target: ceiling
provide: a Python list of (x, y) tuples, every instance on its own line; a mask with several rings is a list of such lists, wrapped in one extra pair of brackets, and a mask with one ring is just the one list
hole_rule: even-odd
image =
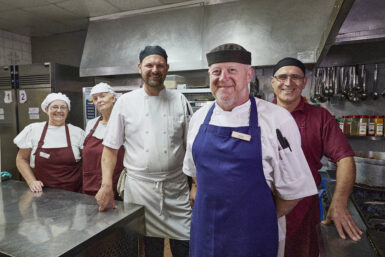
[(89, 18), (96, 17), (130, 11), (163, 6), (167, 8), (167, 5), (185, 2), (196, 2), (198, 1), (180, 0), (0, 0), (0, 30), (4, 30), (10, 32), (28, 36), (48, 36), (63, 33), (83, 30), (87, 29)]

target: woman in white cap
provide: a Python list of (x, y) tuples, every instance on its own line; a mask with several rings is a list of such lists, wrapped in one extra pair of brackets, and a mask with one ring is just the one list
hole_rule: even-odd
[(41, 106), (42, 110), (48, 115), (48, 121), (29, 124), (15, 137), (14, 143), (20, 148), (16, 158), (16, 165), (32, 192), (40, 192), (44, 186), (77, 192), (81, 191), (82, 180), (81, 173), (81, 151), (84, 139), (84, 130), (70, 124), (66, 125), (66, 119), (71, 107), (69, 98), (65, 95), (61, 93), (52, 93), (47, 95)]
[[(93, 87), (91, 91), (91, 95), (93, 98), (94, 103), (101, 116), (94, 118), (87, 123), (86, 130), (86, 138), (84, 142), (83, 153), (83, 192), (90, 195), (96, 195), (101, 185), (102, 174), (101, 167), (101, 160), (103, 149), (103, 144), (102, 144), (105, 132), (113, 106), (116, 100), (116, 96), (114, 91), (108, 84), (101, 82)], [(119, 150), (118, 157), (113, 177), (115, 199), (119, 199), (117, 192), (117, 184), (120, 174), (124, 167), (123, 164), (124, 150), (123, 145)]]

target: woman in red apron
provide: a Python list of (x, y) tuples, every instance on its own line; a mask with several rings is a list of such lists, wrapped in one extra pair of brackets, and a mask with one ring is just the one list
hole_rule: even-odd
[[(93, 101), (97, 109), (101, 116), (89, 121), (87, 125), (86, 132), (87, 136), (84, 142), (83, 153), (83, 193), (91, 195), (96, 195), (101, 185), (102, 176), (101, 165), (101, 160), (103, 148), (103, 143), (104, 133), (116, 98), (113, 89), (107, 84), (102, 82), (94, 86), (91, 91), (91, 96), (93, 97)], [(123, 169), (124, 147), (119, 148), (118, 157), (113, 177), (115, 199), (119, 199), (116, 187), (120, 174)]]
[(47, 122), (32, 123), (25, 127), (21, 133), (14, 139), (14, 143), (18, 145), (19, 151), (16, 160), (16, 164), (23, 177), (33, 192), (40, 192), (44, 186), (72, 191), (76, 192), (80, 192), (82, 183), (81, 174), (81, 148), (84, 137), (84, 131), (81, 129), (65, 122), (70, 110), (70, 100), (64, 94), (58, 93), (51, 93), (45, 99), (41, 105), (42, 110), (47, 113), (49, 118)]

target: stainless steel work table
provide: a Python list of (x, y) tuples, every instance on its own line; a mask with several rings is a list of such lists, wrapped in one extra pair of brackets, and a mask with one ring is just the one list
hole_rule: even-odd
[(118, 209), (111, 209), (106, 212), (99, 212), (94, 196), (49, 188), (44, 188), (44, 192), (39, 194), (33, 194), (25, 183), (16, 181), (6, 181), (0, 183), (1, 187), (0, 194), (0, 256), (80, 256), (138, 256), (138, 241), (139, 235), (144, 233), (144, 207), (137, 205), (117, 202)]
[[(320, 257), (377, 257), (377, 255), (372, 247), (368, 238), (365, 232), (366, 227), (363, 222), (359, 214), (352, 201), (349, 198), (348, 204), (348, 208), (353, 218), (357, 224), (360, 229), (363, 230), (360, 241), (356, 242), (350, 239), (344, 240), (340, 238), (338, 233), (334, 225), (328, 225), (328, 226), (320, 224), (318, 228), (319, 236)], [(335, 181), (331, 181), (326, 183), (326, 187), (329, 199), (331, 199), (334, 192), (335, 186)]]

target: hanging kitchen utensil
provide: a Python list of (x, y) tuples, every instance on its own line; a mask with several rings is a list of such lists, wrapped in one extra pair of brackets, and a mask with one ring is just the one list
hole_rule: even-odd
[(366, 72), (364, 64), (362, 67), (362, 92), (360, 92), (360, 96), (361, 100), (366, 100), (368, 96), (366, 88)]
[[(360, 78), (359, 73), (359, 67), (358, 65), (356, 66), (355, 81), (354, 90), (358, 92), (360, 92), (362, 89), (362, 79), (361, 81), (362, 75)], [(362, 72), (364, 69), (364, 64), (362, 67)]]
[[(316, 72), (317, 73), (316, 69), (315, 68), (313, 72), (314, 76), (315, 77), (311, 80), (310, 95), (310, 101), (313, 103), (317, 103), (317, 101), (315, 97), (316, 89), (317, 80), (317, 76)], [(313, 93), (311, 93), (312, 91), (313, 89)]]
[(349, 82), (348, 91), (347, 95), (350, 102), (351, 101), (352, 103), (353, 99), (354, 95), (355, 95), (353, 89), (355, 81), (355, 67), (353, 66), (352, 65), (349, 69)]
[(333, 87), (333, 81), (334, 83), (333, 79), (332, 74), (332, 69), (330, 66), (328, 69), (328, 92), (327, 96), (329, 97), (333, 96), (334, 92)]
[(327, 98), (325, 94), (326, 93), (325, 89), (326, 75), (326, 68), (323, 68), (322, 71), (323, 71), (323, 75), (322, 77), (323, 79), (321, 80), (319, 93), (318, 101), (321, 103), (323, 103), (327, 101)]
[(375, 66), (374, 75), (373, 90), (371, 94), (372, 99), (375, 100), (379, 97), (379, 93), (377, 91), (377, 84), (378, 70), (378, 66), (376, 63)]
[(347, 73), (348, 71), (348, 67), (345, 71), (345, 67), (341, 67), (341, 71), (340, 72), (342, 84), (341, 89), (341, 98), (342, 100), (346, 100), (348, 98), (347, 94), (348, 94), (347, 88), (348, 82), (348, 77)]

